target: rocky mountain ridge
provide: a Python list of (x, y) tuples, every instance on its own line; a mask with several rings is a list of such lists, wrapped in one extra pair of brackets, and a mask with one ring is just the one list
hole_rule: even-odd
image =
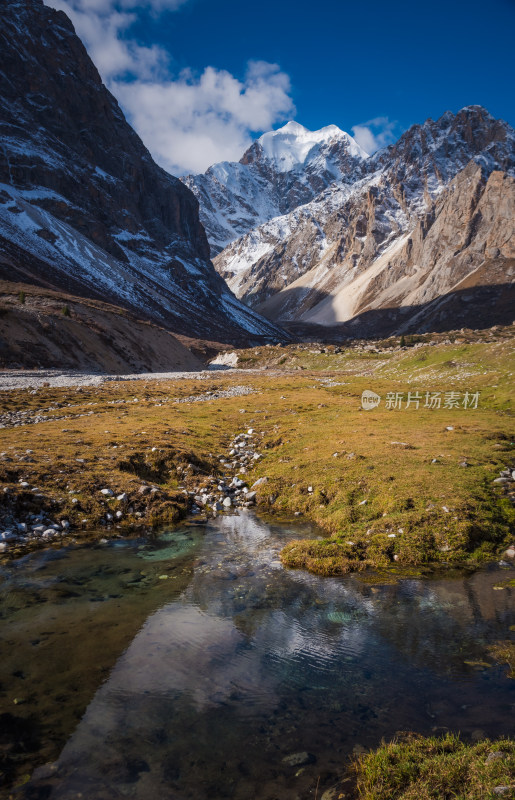
[(0, 32), (0, 278), (43, 286), (120, 305), (176, 333), (222, 341), (281, 336), (275, 327), (238, 301), (212, 267), (206, 236), (199, 219), (197, 201), (184, 184), (157, 166), (102, 81), (67, 16), (44, 5), (42, 0), (15, 0), (2, 6), (2, 26)]
[[(499, 283), (500, 269), (509, 285), (514, 280), (510, 260), (515, 257), (513, 219), (513, 179), (515, 172), (515, 132), (506, 122), (496, 120), (481, 107), (472, 106), (410, 128), (397, 143), (363, 160), (353, 173), (354, 183), (335, 182), (311, 201), (254, 229), (225, 248), (215, 259), (216, 268), (239, 297), (271, 319), (333, 325), (349, 321), (368, 308), (409, 308), (429, 303), (463, 279), (467, 268), (471, 273), (483, 265), (476, 277), (489, 284), (489, 274), (484, 265), (495, 257), (496, 263), (494, 283)], [(498, 248), (487, 244), (498, 239)]]

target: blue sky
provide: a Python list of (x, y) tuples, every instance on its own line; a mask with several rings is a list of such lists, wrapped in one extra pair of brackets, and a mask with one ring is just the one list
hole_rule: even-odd
[(100, 72), (158, 162), (176, 174), (202, 170), (215, 161), (238, 158), (256, 135), (293, 118), (312, 130), (333, 123), (355, 135), (370, 149), (390, 142), (412, 124), (470, 104), (483, 104), (492, 114), (515, 124), (513, 36), (515, 29), (515, 0), (491, 0), (488, 4), (474, 0), (434, 0), (429, 4), (404, 0), (356, 2), (321, 0), (261, 0), (257, 3), (234, 0), (47, 0), (48, 5), (64, 9), (72, 18)]

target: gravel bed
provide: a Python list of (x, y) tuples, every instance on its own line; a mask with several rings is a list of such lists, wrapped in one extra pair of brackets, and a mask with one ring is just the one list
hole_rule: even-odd
[(19, 389), (36, 389), (44, 386), (57, 387), (90, 386), (99, 386), (106, 381), (163, 380), (206, 379), (213, 376), (212, 371), (192, 372), (137, 373), (120, 375), (87, 373), (75, 371), (43, 370), (9, 370), (0, 372), (0, 391)]
[(247, 395), (254, 393), (256, 390), (248, 386), (234, 386), (224, 390), (210, 391), (200, 395), (193, 395), (182, 398), (177, 398), (173, 401), (176, 403), (181, 403), (204, 402), (208, 401)]

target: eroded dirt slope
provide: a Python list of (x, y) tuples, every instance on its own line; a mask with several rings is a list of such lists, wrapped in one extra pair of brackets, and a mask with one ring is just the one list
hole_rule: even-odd
[(139, 320), (124, 310), (107, 304), (19, 284), (0, 282), (0, 365), (4, 368), (63, 368), (115, 373), (169, 370), (192, 371), (203, 368), (201, 362), (169, 332), (150, 323)]

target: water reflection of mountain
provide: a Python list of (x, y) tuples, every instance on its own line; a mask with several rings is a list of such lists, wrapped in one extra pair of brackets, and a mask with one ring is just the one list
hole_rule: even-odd
[[(507, 722), (507, 680), (488, 680), (462, 662), (483, 653), (480, 638), (503, 633), (510, 611), (508, 593), (491, 591), (496, 577), (488, 572), (454, 581), (405, 581), (397, 585), (371, 586), (354, 579), (325, 579), (281, 568), (278, 557), (283, 542), (306, 532), (270, 527), (251, 515), (221, 518), (207, 528), (192, 578), (181, 597), (150, 616), (93, 700), (59, 759), (59, 775), (52, 798), (73, 798), (77, 790), (94, 799), (128, 794), (136, 799), (233, 797), (238, 798), (299, 797), (299, 787), (281, 761), (288, 753), (306, 750), (317, 754), (317, 770), (337, 771), (344, 755), (357, 742), (371, 745), (400, 729), (412, 728), (427, 733), (437, 724), (467, 731), (482, 726), (498, 734)], [(303, 780), (310, 786), (310, 767), (306, 767)]]

